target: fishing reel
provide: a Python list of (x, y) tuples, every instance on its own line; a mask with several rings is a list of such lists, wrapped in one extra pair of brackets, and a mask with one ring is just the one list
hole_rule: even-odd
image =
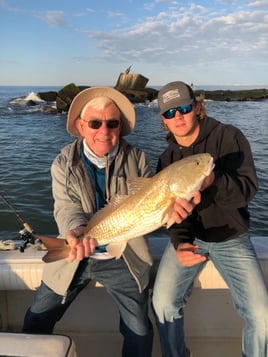
[(36, 237), (33, 230), (28, 223), (24, 222), (23, 224), (23, 228), (19, 231), (19, 237), (22, 241), (23, 239), (23, 243), (19, 248), (20, 252), (24, 252), (24, 251), (28, 244), (36, 245), (37, 246), (37, 250), (47, 250), (46, 246), (43, 243), (38, 237)]
[(28, 244), (35, 244), (35, 238), (33, 234), (33, 231), (28, 229), (25, 227), (23, 227), (19, 232), (19, 239), (23, 241), (23, 243), (19, 248), (20, 251), (23, 252), (27, 245)]
[(33, 229), (32, 229), (28, 223), (24, 221), (24, 220), (18, 213), (15, 209), (4, 196), (4, 195), (0, 193), (0, 198), (15, 214), (17, 219), (23, 227), (20, 229), (19, 234), (19, 239), (23, 241), (23, 243), (19, 248), (20, 252), (24, 252), (25, 249), (28, 243), (33, 244), (37, 242), (41, 242), (40, 240), (35, 237)]

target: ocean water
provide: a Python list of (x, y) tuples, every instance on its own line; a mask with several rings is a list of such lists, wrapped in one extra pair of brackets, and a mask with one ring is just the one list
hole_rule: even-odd
[[(26, 99), (36, 99), (36, 93), (59, 89), (61, 88), (33, 87), (0, 87), (0, 194), (6, 198), (16, 211), (15, 212), (0, 199), (0, 239), (17, 239), (21, 225), (16, 216), (18, 213), (33, 228), (36, 233), (57, 236), (57, 229), (53, 217), (53, 201), (51, 191), (50, 167), (53, 160), (62, 147), (74, 139), (66, 131), (66, 114), (46, 114), (42, 112), (42, 107), (48, 103), (40, 102), (35, 106), (26, 106)], [(207, 102), (208, 114), (225, 123), (231, 123), (241, 129), (247, 137), (251, 145), (259, 179), (259, 191), (250, 205), (251, 221), (251, 233), (255, 236), (268, 236), (268, 221), (267, 217), (268, 197), (268, 182), (267, 178), (268, 162), (268, 100), (252, 102)], [(154, 170), (159, 155), (164, 149), (166, 145), (165, 140), (166, 133), (162, 129), (156, 101), (148, 103), (135, 104), (137, 115), (137, 121), (135, 129), (132, 134), (128, 136), (127, 140), (144, 150), (147, 154)]]

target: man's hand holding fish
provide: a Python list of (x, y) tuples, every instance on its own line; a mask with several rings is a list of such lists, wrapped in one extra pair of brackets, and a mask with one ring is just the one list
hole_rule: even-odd
[(182, 198), (177, 198), (175, 202), (173, 207), (173, 211), (171, 215), (172, 219), (178, 224), (180, 224), (183, 220), (187, 218), (189, 214), (191, 214), (192, 211), (195, 206), (200, 203), (201, 199), (201, 195), (199, 191), (195, 191), (193, 197), (189, 202), (186, 199)]
[(68, 262), (72, 262), (75, 260), (81, 261), (82, 260), (86, 257), (88, 257), (94, 253), (96, 245), (96, 241), (93, 239), (81, 238), (83, 235), (84, 231), (86, 227), (84, 226), (80, 226), (75, 229), (67, 231), (66, 236), (66, 241), (71, 249), (67, 259)]

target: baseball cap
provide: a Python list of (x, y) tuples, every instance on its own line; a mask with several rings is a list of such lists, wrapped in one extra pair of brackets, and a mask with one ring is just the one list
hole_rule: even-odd
[(180, 106), (189, 105), (195, 101), (195, 96), (193, 91), (191, 87), (187, 84), (183, 82), (179, 81), (174, 81), (176, 82), (171, 82), (167, 84), (161, 88), (158, 94), (158, 104), (160, 109), (160, 113), (162, 114), (171, 108), (174, 108)]

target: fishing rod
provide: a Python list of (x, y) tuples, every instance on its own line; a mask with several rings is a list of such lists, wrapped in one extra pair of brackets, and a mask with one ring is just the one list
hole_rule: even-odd
[(20, 247), (20, 251), (22, 252), (25, 250), (24, 249), (28, 243), (34, 244), (35, 242), (34, 230), (31, 227), (22, 217), (16, 210), (12, 204), (8, 201), (4, 195), (0, 193), (0, 197), (5, 204), (11, 209), (16, 216), (17, 220), (23, 225), (23, 227), (19, 232), (19, 236), (24, 242), (23, 246)]

